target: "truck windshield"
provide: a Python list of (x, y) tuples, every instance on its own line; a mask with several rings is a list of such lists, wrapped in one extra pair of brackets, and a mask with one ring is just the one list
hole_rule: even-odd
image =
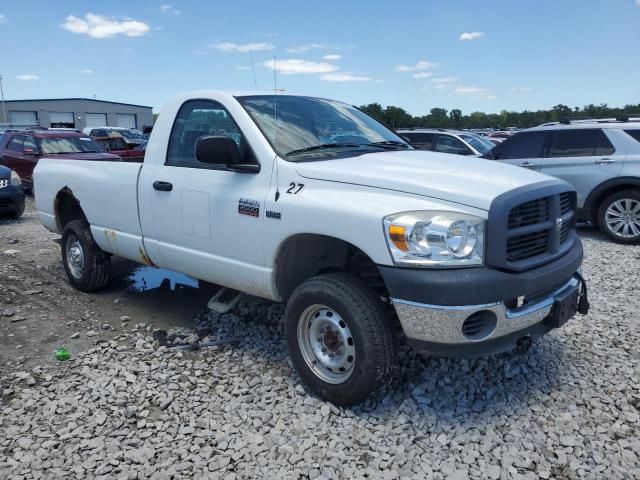
[(236, 97), (258, 126), (279, 155), (288, 161), (298, 161), (310, 155), (323, 156), (356, 154), (391, 149), (407, 149), (411, 148), (402, 138), (366, 114), (354, 107), (335, 101), (319, 98), (283, 95), (278, 95), (276, 105), (276, 97), (272, 95)]
[(57, 154), (80, 153), (84, 153), (103, 152), (103, 149), (89, 137), (48, 137), (39, 139), (40, 147), (44, 154)]

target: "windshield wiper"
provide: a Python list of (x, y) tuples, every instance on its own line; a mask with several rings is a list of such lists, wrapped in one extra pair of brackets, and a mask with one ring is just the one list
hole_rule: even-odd
[(304, 148), (293, 150), (285, 154), (285, 156), (289, 156), (311, 152), (315, 151), (328, 149), (335, 148), (344, 148), (342, 147), (351, 148), (358, 148), (362, 146), (366, 146), (368, 144), (344, 143), (330, 143), (328, 144), (321, 144)]
[(399, 147), (406, 149), (410, 148), (410, 145), (406, 143), (398, 141), (392, 140), (386, 140), (388, 141), (383, 141), (370, 143), (364, 145), (370, 146), (374, 146), (382, 148), (395, 149)]

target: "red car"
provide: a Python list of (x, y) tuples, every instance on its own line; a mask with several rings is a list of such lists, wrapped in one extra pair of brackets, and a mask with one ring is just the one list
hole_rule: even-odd
[(45, 158), (58, 158), (62, 156), (69, 159), (88, 160), (121, 160), (118, 156), (107, 153), (91, 138), (79, 132), (47, 130), (37, 130), (5, 131), (0, 140), (0, 164), (16, 171), (21, 178), (25, 190), (31, 191), (33, 187), (32, 177), (34, 168), (39, 160)]
[(117, 155), (126, 161), (135, 162), (142, 162), (144, 158), (144, 150), (133, 149), (129, 149), (124, 138), (120, 137), (92, 137), (97, 144), (101, 146), (104, 151)]

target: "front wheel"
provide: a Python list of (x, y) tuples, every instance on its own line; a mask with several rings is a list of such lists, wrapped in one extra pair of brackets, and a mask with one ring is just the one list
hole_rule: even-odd
[(396, 347), (391, 321), (385, 314), (382, 303), (372, 290), (356, 277), (342, 273), (332, 273), (311, 278), (296, 289), (289, 300), (285, 313), (285, 333), (292, 362), (303, 382), (322, 398), (335, 404), (345, 406), (360, 403), (376, 391), (389, 383), (396, 366)]
[(80, 291), (89, 292), (97, 290), (103, 287), (108, 283), (110, 275), (110, 260), (107, 254), (99, 248), (93, 239), (88, 225), (84, 221), (75, 220), (70, 222), (65, 226), (61, 243), (63, 264), (71, 285)]
[(611, 195), (602, 202), (598, 210), (598, 226), (605, 235), (616, 243), (627, 244), (640, 244), (640, 191), (634, 190), (625, 190)]

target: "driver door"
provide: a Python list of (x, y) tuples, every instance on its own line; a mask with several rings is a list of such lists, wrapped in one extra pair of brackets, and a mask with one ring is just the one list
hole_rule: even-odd
[[(182, 106), (173, 125), (164, 162), (158, 163), (142, 188), (149, 189), (154, 232), (153, 236), (146, 235), (145, 243), (154, 242), (159, 257), (152, 260), (160, 266), (184, 273), (196, 278), (238, 289), (248, 282), (255, 283), (254, 269), (262, 268), (264, 260), (261, 238), (264, 218), (260, 209), (269, 186), (269, 171), (263, 168), (259, 173), (244, 173), (228, 170), (224, 164), (201, 163), (195, 158), (196, 141), (205, 135), (227, 135), (238, 143), (244, 163), (258, 162), (239, 128), (227, 110), (220, 103), (210, 100), (191, 100)], [(251, 203), (255, 208), (247, 208)]]

